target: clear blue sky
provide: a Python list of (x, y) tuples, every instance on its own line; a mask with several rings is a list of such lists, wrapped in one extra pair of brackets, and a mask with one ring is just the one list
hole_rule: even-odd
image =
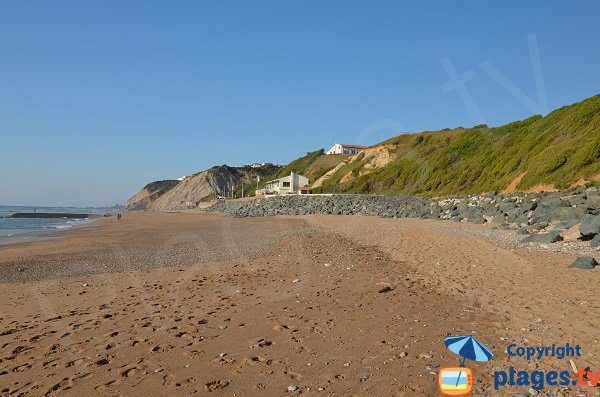
[[(106, 205), (124, 201), (147, 182), (190, 174), (217, 164), (239, 165), (262, 161), (286, 163), (308, 151), (329, 146), (336, 142), (372, 144), (399, 133), (487, 123), (494, 126), (527, 117), (540, 109), (552, 109), (600, 93), (600, 1), (507, 1), (497, 2), (403, 1), (55, 1), (4, 1), (0, 5), (0, 204), (65, 205)], [(451, 67), (466, 80), (461, 91), (449, 84)]]

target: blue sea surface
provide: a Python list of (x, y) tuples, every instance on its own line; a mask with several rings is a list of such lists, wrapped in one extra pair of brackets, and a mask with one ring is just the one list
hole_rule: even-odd
[(22, 234), (53, 230), (59, 230), (69, 228), (75, 225), (90, 222), (90, 219), (66, 219), (62, 218), (56, 219), (33, 219), (7, 218), (10, 214), (25, 212), (32, 212), (36, 211), (41, 213), (46, 212), (97, 214), (102, 214), (111, 212), (115, 212), (115, 208), (86, 208), (64, 207), (41, 207), (19, 206), (0, 206), (0, 238), (5, 237), (10, 237)]

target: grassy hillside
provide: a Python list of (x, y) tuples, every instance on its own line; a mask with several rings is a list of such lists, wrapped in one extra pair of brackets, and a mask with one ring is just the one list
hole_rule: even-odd
[(323, 155), (315, 159), (306, 169), (302, 174), (307, 177), (309, 181), (313, 182), (326, 173), (334, 168), (340, 163), (345, 160), (351, 157), (350, 155), (324, 155)]
[[(324, 174), (332, 169), (341, 162), (351, 157), (347, 155), (338, 155), (328, 156), (324, 154), (324, 149), (320, 149), (312, 152), (309, 152), (304, 156), (297, 159), (282, 168), (269, 169), (268, 172), (261, 173), (261, 181), (258, 186), (259, 189), (264, 187), (268, 181), (287, 176), (293, 171), (308, 178), (310, 183), (312, 183)], [(243, 189), (244, 196), (251, 196), (255, 195), (257, 184), (254, 180), (249, 183), (244, 184)], [(234, 197), (242, 197), (242, 186), (238, 186), (234, 191)]]
[(293, 171), (300, 174), (304, 175), (309, 167), (318, 159), (324, 155), (324, 149), (320, 149), (313, 152), (309, 152), (304, 156), (297, 159), (291, 162), (286, 166), (282, 168), (274, 175), (270, 179), (275, 179), (283, 177), (289, 175)]
[(349, 155), (325, 155), (323, 148), (312, 152), (309, 152), (304, 156), (293, 161), (273, 175), (268, 180), (280, 178), (288, 175), (293, 171), (308, 178), (310, 182), (313, 182), (324, 174), (332, 169), (341, 162), (349, 158)]
[[(283, 177), (289, 175), (291, 171), (303, 174), (307, 169), (315, 160), (324, 155), (324, 149), (320, 149), (313, 152), (309, 152), (304, 156), (293, 161), (284, 167), (270, 170), (270, 173), (265, 173), (261, 174), (261, 180), (258, 184), (255, 180), (251, 181), (243, 186), (243, 196), (253, 196), (257, 190), (265, 187), (267, 181)], [(234, 191), (234, 197), (242, 197), (242, 186), (238, 186)]]
[(379, 167), (372, 165), (377, 154), (370, 150), (357, 156), (354, 160), (336, 172), (318, 191), (423, 195), (443, 195), (462, 194), (505, 189), (511, 185), (518, 190), (527, 190), (543, 184), (547, 187), (566, 188), (575, 183), (600, 179), (600, 94), (581, 102), (558, 109), (544, 117), (537, 116), (495, 128), (488, 128), (484, 125), (468, 128), (400, 135), (373, 147), (386, 151), (392, 160)]
[(282, 167), (269, 163), (264, 166), (257, 168), (253, 168), (250, 166), (238, 167), (237, 169), (245, 174), (244, 183), (236, 186), (233, 193), (235, 198), (250, 196), (255, 195), (257, 183), (255, 178), (258, 176), (262, 179), (271, 178), (280, 171)]

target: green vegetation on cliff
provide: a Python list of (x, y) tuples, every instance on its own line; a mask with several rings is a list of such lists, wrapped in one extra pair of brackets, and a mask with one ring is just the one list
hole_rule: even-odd
[(434, 196), (459, 195), (492, 191), (567, 188), (576, 184), (600, 184), (600, 94), (578, 103), (560, 108), (543, 117), (538, 115), (502, 126), (491, 128), (484, 124), (469, 128), (459, 128), (400, 135), (370, 147), (356, 156), (325, 155), (323, 149), (310, 152), (283, 167), (267, 164), (261, 167), (246, 166), (242, 167), (217, 166), (192, 176), (206, 175), (213, 183), (198, 179), (196, 185), (186, 178), (184, 184), (172, 191), (180, 182), (173, 180), (153, 182), (128, 201), (128, 208), (143, 208), (169, 192), (172, 197), (177, 190), (190, 190), (179, 194), (183, 200), (198, 202), (215, 199), (218, 193), (242, 197), (242, 188), (245, 196), (253, 196), (257, 188), (256, 177), (261, 178), (258, 188), (264, 187), (267, 181), (289, 175), (292, 171), (306, 176), (311, 184), (344, 161), (348, 160), (323, 182), (321, 187), (314, 189), (315, 193), (332, 192)]
[(360, 155), (339, 170), (319, 188), (319, 192), (341, 192), (418, 195), (432, 196), (464, 194), (506, 189), (512, 183), (517, 190), (527, 190), (539, 185), (567, 188), (574, 183), (597, 180), (600, 176), (600, 94), (581, 102), (555, 110), (546, 116), (536, 116), (495, 128), (489, 128), (485, 125), (467, 128), (399, 135), (374, 147), (380, 146), (390, 154), (392, 160), (383, 165), (366, 169), (376, 155), (370, 151)]
[[(266, 169), (260, 174), (261, 180), (258, 184), (258, 189), (264, 188), (267, 182), (271, 180), (281, 178), (289, 175), (292, 171), (307, 177), (311, 184), (328, 171), (332, 169), (338, 164), (350, 156), (326, 156), (323, 148), (312, 152), (309, 152), (304, 156), (293, 161), (284, 167), (270, 168)], [(258, 183), (254, 180), (236, 187), (233, 193), (234, 197), (251, 196), (255, 195)]]
[(312, 152), (309, 152), (304, 156), (297, 159), (291, 162), (286, 166), (282, 168), (274, 175), (270, 179), (277, 179), (289, 175), (292, 171), (296, 173), (304, 175), (310, 166), (318, 159), (322, 156), (324, 156), (324, 149), (320, 149)]
[(148, 184), (144, 187), (150, 195), (149, 197), (151, 201), (152, 201), (159, 197), (173, 188), (181, 181), (178, 180), (164, 180), (152, 182)]

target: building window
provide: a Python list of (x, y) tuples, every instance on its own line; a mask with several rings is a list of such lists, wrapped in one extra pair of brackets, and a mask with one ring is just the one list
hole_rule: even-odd
[(283, 187), (290, 187), (290, 182), (283, 182)]

